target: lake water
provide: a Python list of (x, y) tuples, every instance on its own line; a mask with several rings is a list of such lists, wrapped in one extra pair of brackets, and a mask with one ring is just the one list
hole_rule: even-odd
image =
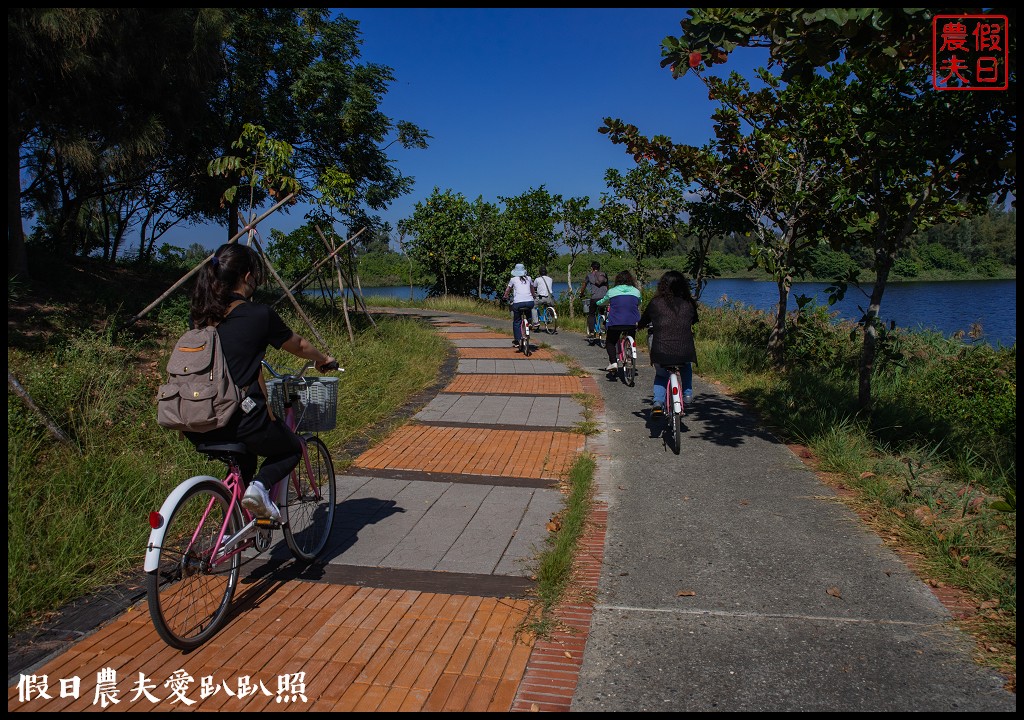
[[(905, 329), (930, 329), (947, 336), (962, 330), (967, 333), (976, 322), (982, 329), (982, 340), (992, 345), (1010, 346), (1016, 343), (1016, 280), (993, 280), (989, 281), (957, 281), (889, 283), (884, 294), (880, 313), (883, 320)], [(701, 303), (717, 308), (726, 302), (739, 302), (760, 310), (772, 311), (777, 301), (777, 288), (773, 282), (741, 279), (717, 279), (709, 282), (703, 293)], [(868, 299), (852, 287), (843, 301), (832, 307), (838, 319), (857, 321), (862, 315)], [(826, 283), (796, 282), (791, 293), (789, 310), (796, 311), (796, 295), (812, 296), (820, 304), (827, 305)], [(364, 288), (364, 294), (410, 299), (409, 286)], [(415, 287), (412, 294), (415, 300), (426, 298), (426, 289)], [(567, 283), (555, 283), (553, 290), (557, 296), (568, 289)]]

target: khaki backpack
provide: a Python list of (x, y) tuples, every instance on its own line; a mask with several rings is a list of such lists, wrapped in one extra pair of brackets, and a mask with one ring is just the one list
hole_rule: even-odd
[(167, 364), (168, 381), (159, 388), (157, 399), (157, 423), (163, 427), (174, 430), (205, 433), (226, 425), (242, 402), (245, 392), (233, 382), (224, 358), (216, 328), (210, 327), (188, 330), (176, 343)]

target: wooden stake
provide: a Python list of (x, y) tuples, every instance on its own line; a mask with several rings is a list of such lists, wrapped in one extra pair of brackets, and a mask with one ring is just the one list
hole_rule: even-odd
[[(123, 327), (131, 326), (158, 305), (183, 284), (216, 254), (212, 253), (187, 273), (152, 303), (134, 316), (126, 321)], [(244, 234), (283, 205), (293, 198), (295, 194), (289, 194), (253, 222), (247, 225), (227, 242), (234, 243)]]

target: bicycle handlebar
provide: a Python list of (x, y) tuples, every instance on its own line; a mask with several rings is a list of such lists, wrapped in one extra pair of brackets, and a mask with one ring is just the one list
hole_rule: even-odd
[(333, 371), (343, 372), (346, 370), (340, 367), (338, 362), (334, 361), (318, 368), (313, 361), (308, 361), (298, 373), (280, 373), (263, 358), (262, 364), (275, 378), (282, 379), (302, 379), (306, 372), (311, 369), (316, 369), (322, 372)]

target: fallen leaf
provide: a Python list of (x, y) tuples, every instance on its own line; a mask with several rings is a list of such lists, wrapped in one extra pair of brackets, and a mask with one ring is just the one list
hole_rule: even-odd
[(621, 572), (620, 571), (619, 576), (627, 576), (630, 574), (627, 572)]
[(625, 490), (626, 488), (624, 486), (620, 485), (616, 487), (621, 490)]
[(623, 430), (619, 429), (613, 429), (614, 432), (620, 432)]
[(535, 704), (531, 704), (530, 711), (533, 712), (539, 712), (539, 707), (538, 705), (534, 703)]
[(571, 653), (569, 651), (565, 651), (564, 653), (565, 657), (570, 658), (570, 659), (573, 657)]
[(696, 592), (692, 590), (682, 590), (676, 593), (676, 597), (688, 597), (695, 596)]
[(739, 504), (742, 506), (746, 506), (749, 505), (749, 501), (747, 500), (741, 500)]
[(874, 475), (876, 474), (870, 471), (863, 471), (859, 476), (860, 479), (865, 479), (876, 476)]
[(979, 609), (985, 610), (994, 608), (998, 607), (1000, 603), (999, 599), (993, 599), (984, 601), (979, 604)]
[(832, 587), (827, 588), (826, 592), (831, 596), (841, 599), (842, 597), (840, 592), (838, 588), (834, 586), (830, 586)]
[(897, 516), (901, 518), (901, 519), (906, 517), (906, 513), (902, 512), (901, 510), (895, 509), (893, 511)]
[(995, 653), (999, 652), (999, 651), (998, 647), (993, 646), (989, 646), (988, 649), (989, 652)]
[(932, 524), (934, 520), (934, 515), (928, 507), (924, 506), (918, 506), (913, 512), (916, 519), (923, 525), (928, 526)]

